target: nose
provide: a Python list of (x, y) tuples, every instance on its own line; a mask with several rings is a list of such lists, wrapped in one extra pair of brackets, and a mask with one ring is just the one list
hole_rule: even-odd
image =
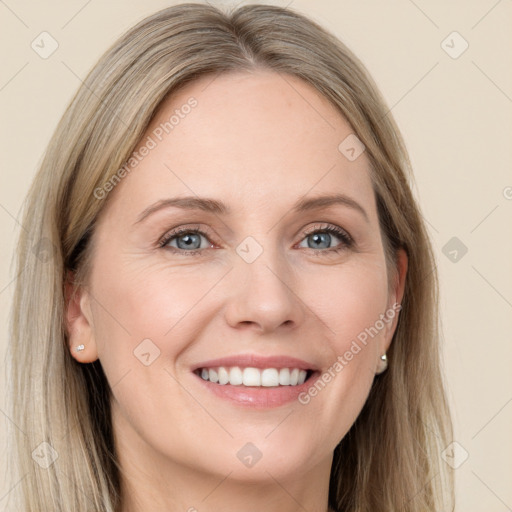
[(233, 291), (230, 295), (230, 299), (225, 310), (225, 317), (227, 322), (231, 327), (239, 329), (253, 329), (261, 333), (268, 333), (280, 328), (294, 329), (301, 323), (304, 315), (304, 306), (298, 294), (297, 285), (287, 264), (277, 257), (273, 257), (270, 250), (265, 250), (256, 261), (249, 263), (240, 258), (235, 262), (235, 269), (231, 274), (229, 286)]

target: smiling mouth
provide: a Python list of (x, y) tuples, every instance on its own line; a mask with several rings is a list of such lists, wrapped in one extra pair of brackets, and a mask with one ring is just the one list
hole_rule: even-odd
[(305, 381), (309, 379), (314, 372), (313, 370), (305, 370), (297, 368), (269, 368), (241, 367), (237, 366), (229, 367), (220, 366), (211, 368), (199, 368), (193, 372), (204, 380), (221, 385), (228, 385), (244, 387), (267, 387), (296, 386), (302, 385)]

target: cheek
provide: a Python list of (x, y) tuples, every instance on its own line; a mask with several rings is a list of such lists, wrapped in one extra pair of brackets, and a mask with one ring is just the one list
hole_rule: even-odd
[(333, 429), (327, 434), (333, 446), (345, 435), (359, 414), (366, 400), (374, 378), (375, 365), (379, 352), (380, 340), (385, 336), (387, 324), (379, 320), (386, 312), (388, 287), (386, 270), (383, 264), (366, 262), (355, 263), (328, 274), (319, 274), (315, 280), (316, 294), (311, 289), (307, 304), (315, 304), (314, 310), (326, 326), (329, 342), (323, 349), (329, 366), (323, 369), (322, 377), (303, 394), (299, 401), (320, 424), (333, 425)]
[[(307, 302), (321, 318), (329, 329), (327, 333), (329, 337), (331, 346), (338, 356), (351, 348), (353, 340), (363, 341), (369, 329), (377, 323), (381, 328), (367, 340), (370, 346), (369, 339), (375, 340), (384, 335), (384, 330), (379, 320), (386, 310), (388, 298), (388, 287), (386, 270), (383, 262), (377, 262), (375, 258), (368, 258), (358, 260), (329, 272), (318, 272), (317, 276), (312, 277), (313, 286), (305, 288), (307, 295)], [(360, 354), (365, 358), (368, 354), (369, 350), (361, 350)]]
[[(215, 314), (218, 301), (205, 300), (208, 294), (226, 271), (226, 269), (207, 265), (199, 273), (197, 266), (176, 265), (172, 266), (168, 263), (141, 264), (135, 260), (127, 262), (102, 259), (96, 267), (96, 278), (93, 282), (94, 298), (92, 305), (95, 337), (98, 347), (98, 355), (111, 386), (122, 380), (133, 384), (132, 392), (152, 395), (151, 390), (172, 383), (166, 369), (174, 373), (174, 364), (191, 343), (200, 337), (200, 330), (206, 326)], [(114, 396), (120, 390), (120, 386), (114, 389)], [(100, 262), (110, 261), (108, 265)]]
[(140, 341), (145, 338), (168, 339), (187, 325), (193, 327), (189, 319), (205, 294), (211, 290), (224, 271), (212, 269), (207, 266), (199, 271), (197, 266), (188, 266), (164, 263), (138, 265), (136, 261), (126, 265), (121, 262), (116, 268), (102, 271), (98, 268), (98, 274), (106, 277), (98, 279), (96, 286), (96, 295), (102, 298), (102, 307), (97, 310), (102, 322), (96, 326), (101, 334), (106, 334), (111, 338), (109, 331), (122, 334), (124, 338), (128, 338), (133, 342)]

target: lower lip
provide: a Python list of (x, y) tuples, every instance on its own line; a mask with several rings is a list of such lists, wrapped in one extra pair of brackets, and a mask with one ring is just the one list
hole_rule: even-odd
[(263, 409), (273, 408), (281, 406), (297, 400), (298, 396), (312, 386), (320, 376), (320, 372), (314, 372), (303, 384), (294, 386), (260, 387), (235, 386), (228, 384), (222, 385), (205, 380), (195, 374), (194, 375), (208, 390), (214, 394), (239, 406)]

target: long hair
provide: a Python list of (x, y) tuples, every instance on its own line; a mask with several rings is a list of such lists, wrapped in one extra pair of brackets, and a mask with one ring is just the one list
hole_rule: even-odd
[(390, 368), (375, 379), (368, 398), (358, 418), (336, 448), (330, 477), (329, 504), (334, 510), (348, 512), (418, 512), (448, 510), (453, 501), (453, 479), (440, 454), (451, 440), (452, 426), (444, 389), (439, 346), (438, 289), (435, 259), (421, 212), (414, 198), (411, 165), (402, 137), (379, 91), (363, 65), (339, 39), (308, 18), (293, 10), (267, 5), (247, 5), (225, 12), (207, 4), (180, 4), (152, 14), (123, 35), (99, 60), (76, 93), (53, 135), (23, 207), (23, 219), (17, 254), (17, 279), (10, 327), (9, 378), (12, 451), (13, 497), (17, 495), (16, 510), (27, 512), (118, 512), (120, 501), (120, 470), (115, 453), (110, 412), (110, 389), (99, 361), (79, 365), (69, 354), (65, 324), (65, 281), (68, 270), (76, 271), (77, 283), (84, 281), (90, 266), (91, 238), (99, 214), (109, 197), (99, 200), (94, 190), (104, 187), (129, 158), (164, 99), (197, 78), (232, 71), (266, 69), (303, 79), (333, 104), (365, 145), (389, 269), (396, 269), (396, 249), (404, 248), (408, 256), (408, 270), (399, 321), (388, 353)]

